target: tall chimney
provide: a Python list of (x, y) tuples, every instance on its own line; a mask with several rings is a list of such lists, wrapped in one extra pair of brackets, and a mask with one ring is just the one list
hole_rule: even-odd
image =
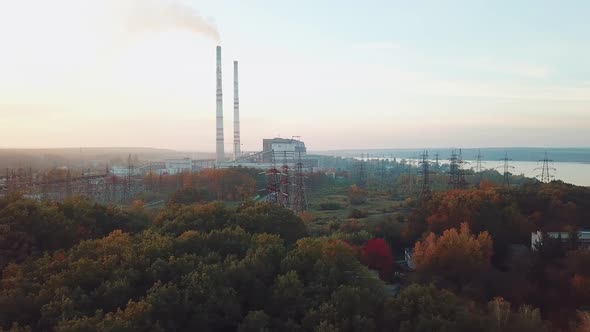
[(239, 104), (239, 96), (238, 73), (238, 61), (234, 61), (234, 159), (238, 159), (240, 155), (241, 151), (240, 132)]
[(224, 140), (223, 117), (223, 110), (222, 87), (222, 76), (221, 53), (221, 46), (217, 46), (217, 78), (216, 101), (216, 162), (219, 163), (224, 162)]

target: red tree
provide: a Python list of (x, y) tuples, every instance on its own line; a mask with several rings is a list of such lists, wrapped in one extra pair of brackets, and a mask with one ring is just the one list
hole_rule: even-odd
[(381, 279), (388, 280), (392, 277), (394, 259), (390, 247), (384, 239), (379, 238), (368, 241), (361, 250), (361, 262), (368, 267), (378, 271)]

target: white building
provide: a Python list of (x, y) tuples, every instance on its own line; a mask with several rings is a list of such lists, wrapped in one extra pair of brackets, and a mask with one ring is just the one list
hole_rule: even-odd
[[(590, 247), (590, 230), (578, 231), (580, 245), (583, 247)], [(531, 233), (531, 250), (536, 250), (537, 244), (541, 241), (543, 237), (543, 233), (540, 231)], [(564, 241), (568, 240), (571, 233), (569, 232), (547, 232), (546, 234), (550, 237), (556, 239), (560, 238)]]
[[(111, 169), (111, 174), (112, 174), (118, 177), (125, 177), (129, 176), (129, 167), (127, 166), (112, 166)], [(135, 175), (140, 174), (139, 170), (136, 168), (132, 168), (132, 175)]]
[(272, 139), (263, 139), (263, 162), (267, 163), (271, 163), (273, 160), (277, 161), (281, 161), (286, 158), (288, 161), (292, 161), (298, 158), (300, 154), (303, 158), (306, 153), (306, 147), (304, 142), (299, 140), (293, 139), (274, 138)]
[(181, 159), (168, 159), (164, 160), (165, 168), (165, 172), (171, 175), (180, 173), (185, 172), (192, 172), (193, 170), (193, 163), (191, 159), (189, 158), (183, 158)]

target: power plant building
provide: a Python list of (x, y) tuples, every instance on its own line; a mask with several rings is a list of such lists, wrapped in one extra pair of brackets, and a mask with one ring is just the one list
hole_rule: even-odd
[[(268, 139), (263, 139), (263, 148), (261, 152), (245, 153), (241, 150), (240, 115), (239, 85), (238, 66), (238, 61), (233, 61), (233, 96), (234, 102), (233, 127), (233, 158), (226, 160), (225, 149), (223, 112), (222, 69), (222, 50), (220, 46), (217, 46), (216, 51), (216, 144), (215, 167), (229, 167), (238, 166), (262, 168), (270, 167), (276, 163), (281, 163), (296, 164), (300, 159), (307, 167), (317, 167), (318, 160), (306, 157), (307, 150), (304, 142), (297, 139), (274, 138)], [(168, 174), (172, 174), (190, 169), (188, 166), (189, 162), (184, 160), (180, 163), (166, 164), (164, 168)], [(203, 168), (213, 167), (208, 160), (206, 164), (198, 163), (193, 162), (192, 169), (197, 170)]]
[(264, 163), (271, 163), (274, 161), (282, 161), (286, 159), (287, 161), (292, 162), (300, 157), (298, 156), (305, 157), (307, 150), (304, 142), (299, 140), (293, 139), (274, 138), (270, 139), (263, 139), (263, 147), (262, 158)]

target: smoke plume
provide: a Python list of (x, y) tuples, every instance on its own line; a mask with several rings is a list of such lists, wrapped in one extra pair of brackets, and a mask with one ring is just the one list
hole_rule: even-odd
[(175, 28), (179, 28), (186, 29), (201, 34), (210, 38), (218, 44), (221, 40), (219, 31), (211, 19), (205, 18), (188, 5), (180, 1), (170, 0), (131, 0), (125, 18), (125, 23), (131, 33), (138, 33), (153, 30), (165, 30)]

